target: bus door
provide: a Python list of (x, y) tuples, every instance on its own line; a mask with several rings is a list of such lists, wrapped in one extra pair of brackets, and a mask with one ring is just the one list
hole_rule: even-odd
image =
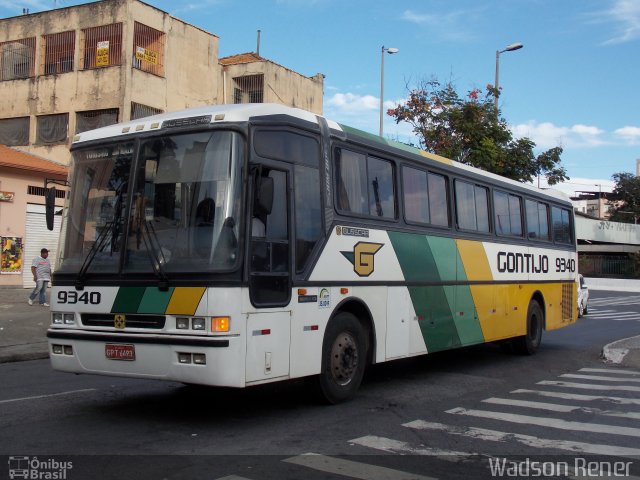
[(289, 355), (291, 312), (289, 305), (291, 297), (290, 206), (290, 166), (284, 165), (275, 168), (261, 164), (252, 168), (252, 198), (251, 219), (248, 226), (249, 249), (248, 258), (249, 297), (253, 307), (247, 316), (247, 340), (246, 381), (249, 382), (289, 375)]

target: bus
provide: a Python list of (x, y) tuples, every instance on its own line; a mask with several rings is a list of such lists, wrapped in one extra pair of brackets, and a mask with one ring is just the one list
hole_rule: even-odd
[(243, 387), (303, 377), (331, 404), (354, 397), (368, 365), (487, 342), (500, 342), (514, 352), (533, 354), (540, 345), (542, 332), (573, 324), (577, 317), (576, 278), (576, 247), (572, 204), (562, 194), (545, 191), (333, 122), (308, 112), (271, 103), (210, 106), (154, 116), (81, 133), (73, 138), (70, 183), (51, 295), (51, 324), (47, 333), (53, 369), (70, 372), (166, 380), (212, 386)]

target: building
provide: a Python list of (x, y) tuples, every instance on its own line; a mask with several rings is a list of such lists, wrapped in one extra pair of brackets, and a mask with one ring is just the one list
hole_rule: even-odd
[[(219, 37), (138, 0), (105, 0), (97, 2), (8, 18), (0, 20), (0, 238), (6, 238), (7, 252), (21, 251), (28, 260), (43, 242), (54, 254), (58, 235), (41, 242), (30, 227), (37, 217), (40, 221), (38, 228), (44, 227), (44, 182), (46, 178), (65, 179), (69, 160), (69, 146), (74, 134), (119, 122), (133, 120), (158, 113), (217, 103), (274, 102), (305, 109), (318, 114), (322, 114), (323, 74), (307, 77), (252, 53), (236, 55), (219, 60)], [(31, 285), (30, 269), (17, 261), (12, 253), (11, 270), (0, 275), (0, 286), (21, 284)], [(20, 162), (31, 167), (21, 169)]]
[(228, 57), (221, 63), (218, 58), (219, 38), (138, 0), (106, 0), (0, 20), (0, 143), (62, 163), (67, 163), (69, 139), (76, 133), (106, 125), (159, 113), (208, 104), (268, 101), (302, 108), (322, 114), (323, 76), (306, 77), (254, 54), (245, 54)]
[[(50, 259), (54, 264), (62, 215), (55, 215), (54, 230), (50, 231), (46, 228), (44, 203), (45, 181), (50, 180), (49, 185), (63, 184), (67, 177), (69, 167), (22, 152), (13, 148), (0, 145), (0, 286), (22, 286), (29, 287), (34, 285), (30, 267), (31, 260), (38, 255), (43, 247), (51, 250)], [(59, 211), (63, 205), (65, 193), (65, 186), (56, 192), (56, 205)]]
[(318, 114), (323, 114), (323, 89), (324, 75), (319, 73), (312, 77), (307, 77), (262, 57), (255, 53), (244, 53), (227, 57), (221, 58), (219, 63), (222, 67), (222, 76), (220, 96), (224, 103), (278, 103), (299, 108)]

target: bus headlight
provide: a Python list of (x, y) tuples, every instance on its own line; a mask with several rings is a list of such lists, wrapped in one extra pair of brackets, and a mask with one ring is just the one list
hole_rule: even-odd
[(63, 314), (61, 313), (52, 313), (52, 323), (58, 325), (62, 324), (64, 323)]
[(200, 331), (205, 330), (205, 319), (203, 318), (193, 318), (192, 321), (192, 329), (194, 330), (198, 330)]
[(72, 325), (75, 324), (75, 315), (72, 313), (64, 313), (63, 316), (63, 320), (64, 324), (68, 325)]
[(189, 329), (189, 318), (187, 317), (177, 317), (176, 320), (176, 328), (184, 330)]

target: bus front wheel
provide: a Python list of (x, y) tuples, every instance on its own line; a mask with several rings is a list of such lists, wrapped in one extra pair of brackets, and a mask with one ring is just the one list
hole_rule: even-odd
[(542, 332), (544, 320), (542, 309), (537, 301), (532, 300), (529, 305), (527, 315), (527, 330), (525, 335), (513, 339), (513, 347), (516, 353), (524, 355), (531, 355), (535, 353), (539, 347), (541, 342)]
[(322, 356), (321, 373), (317, 379), (320, 392), (323, 398), (331, 404), (336, 404), (349, 399), (355, 394), (362, 380), (364, 374), (367, 356), (366, 347), (366, 333), (360, 321), (352, 314), (348, 312), (339, 312), (329, 323), (324, 338)]

